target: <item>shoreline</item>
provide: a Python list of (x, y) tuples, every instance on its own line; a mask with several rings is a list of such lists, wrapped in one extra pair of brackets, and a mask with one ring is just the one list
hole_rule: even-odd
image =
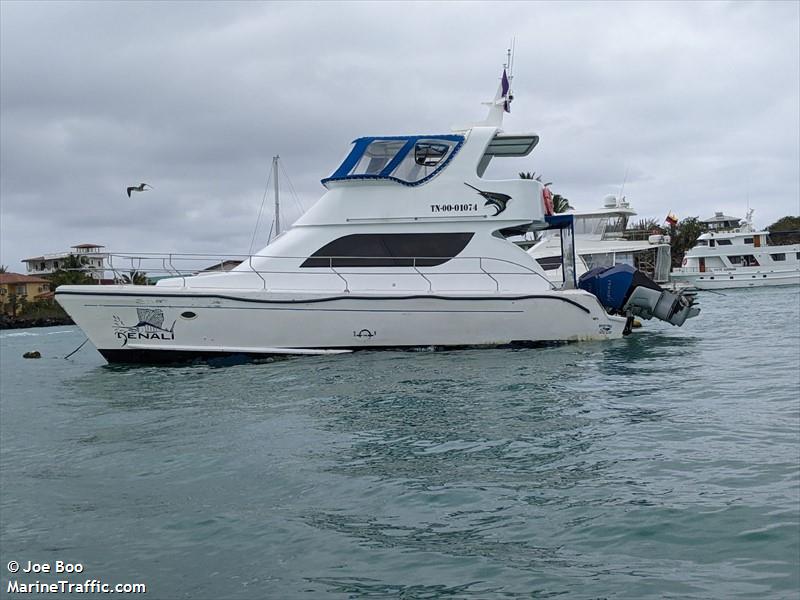
[(13, 318), (3, 315), (0, 319), (0, 330), (33, 328), (74, 325), (74, 321), (70, 318), (66, 316), (62, 317), (17, 318)]

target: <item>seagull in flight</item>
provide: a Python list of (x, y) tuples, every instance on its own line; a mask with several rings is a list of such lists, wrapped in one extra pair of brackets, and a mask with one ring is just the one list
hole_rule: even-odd
[(145, 183), (141, 183), (137, 186), (131, 186), (126, 188), (127, 195), (130, 199), (132, 192), (141, 192), (146, 191), (146, 188), (153, 189), (149, 184)]

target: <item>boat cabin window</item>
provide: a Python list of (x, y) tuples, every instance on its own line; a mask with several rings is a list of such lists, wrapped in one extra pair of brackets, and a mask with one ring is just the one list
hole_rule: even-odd
[(710, 247), (714, 247), (715, 245), (715, 241), (716, 240), (712, 239), (708, 241)]
[(602, 235), (606, 228), (608, 220), (607, 216), (601, 216), (599, 217), (575, 217), (574, 222), (574, 232), (576, 235), (583, 234), (595, 234)]
[(772, 254), (770, 255), (773, 261), (785, 261), (786, 257), (785, 253), (775, 253), (777, 254)]
[(742, 256), (742, 264), (745, 266), (760, 266), (760, 265), (757, 259), (752, 255), (746, 255)]
[(462, 252), (475, 233), (465, 233), (398, 233), (376, 234), (352, 234), (336, 239), (316, 251), (302, 263), (301, 267), (431, 267), (444, 264)]
[(451, 147), (446, 144), (427, 142), (417, 142), (414, 147), (415, 164), (427, 167), (435, 167), (445, 158)]
[(732, 245), (732, 241), (729, 239), (721, 239), (717, 240), (718, 245), (722, 246), (725, 245)]
[(743, 239), (744, 244), (753, 244), (753, 238), (751, 237), (747, 237)]
[(696, 245), (699, 246), (708, 246), (708, 240), (698, 240)]
[(462, 135), (435, 135), (430, 136), (377, 137), (361, 138), (354, 141), (351, 151), (336, 171), (329, 177), (322, 180), (323, 185), (330, 181), (376, 179), (384, 179), (398, 182), (407, 185), (418, 185), (427, 181), (443, 169), (458, 151), (465, 140)]
[(606, 225), (604, 234), (607, 236), (610, 235), (622, 235), (626, 229), (628, 216), (624, 215), (619, 216), (609, 217)]
[(554, 270), (558, 269), (562, 267), (562, 258), (559, 256), (553, 256), (549, 257), (544, 257), (536, 259), (540, 266), (546, 271)]
[(733, 264), (745, 266), (760, 266), (758, 260), (752, 255), (742, 255), (738, 256), (727, 256), (728, 260)]

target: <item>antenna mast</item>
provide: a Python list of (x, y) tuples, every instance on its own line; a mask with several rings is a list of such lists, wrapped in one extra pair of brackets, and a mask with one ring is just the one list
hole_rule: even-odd
[(273, 172), (274, 194), (274, 226), (275, 238), (280, 234), (280, 211), (279, 194), (278, 171), (278, 167), (279, 155), (276, 155), (273, 159)]
[(625, 172), (619, 195), (620, 195), (619, 201), (621, 202), (624, 197), (623, 195), (624, 191), (625, 184), (626, 184), (629, 171), (629, 167), (627, 165), (625, 171)]
[(509, 80), (513, 80), (513, 73), (515, 53), (515, 37), (512, 37), (510, 47), (507, 51), (508, 70), (508, 74)]

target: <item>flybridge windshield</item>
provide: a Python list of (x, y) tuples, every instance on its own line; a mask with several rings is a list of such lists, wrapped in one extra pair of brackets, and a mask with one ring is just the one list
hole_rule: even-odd
[(386, 179), (396, 181), (405, 185), (418, 185), (425, 182), (441, 171), (459, 150), (464, 141), (464, 137), (459, 135), (434, 135), (429, 136), (377, 137), (360, 138), (354, 141), (352, 150), (337, 170), (328, 178), (322, 180), (323, 185), (329, 181), (375, 179)]

